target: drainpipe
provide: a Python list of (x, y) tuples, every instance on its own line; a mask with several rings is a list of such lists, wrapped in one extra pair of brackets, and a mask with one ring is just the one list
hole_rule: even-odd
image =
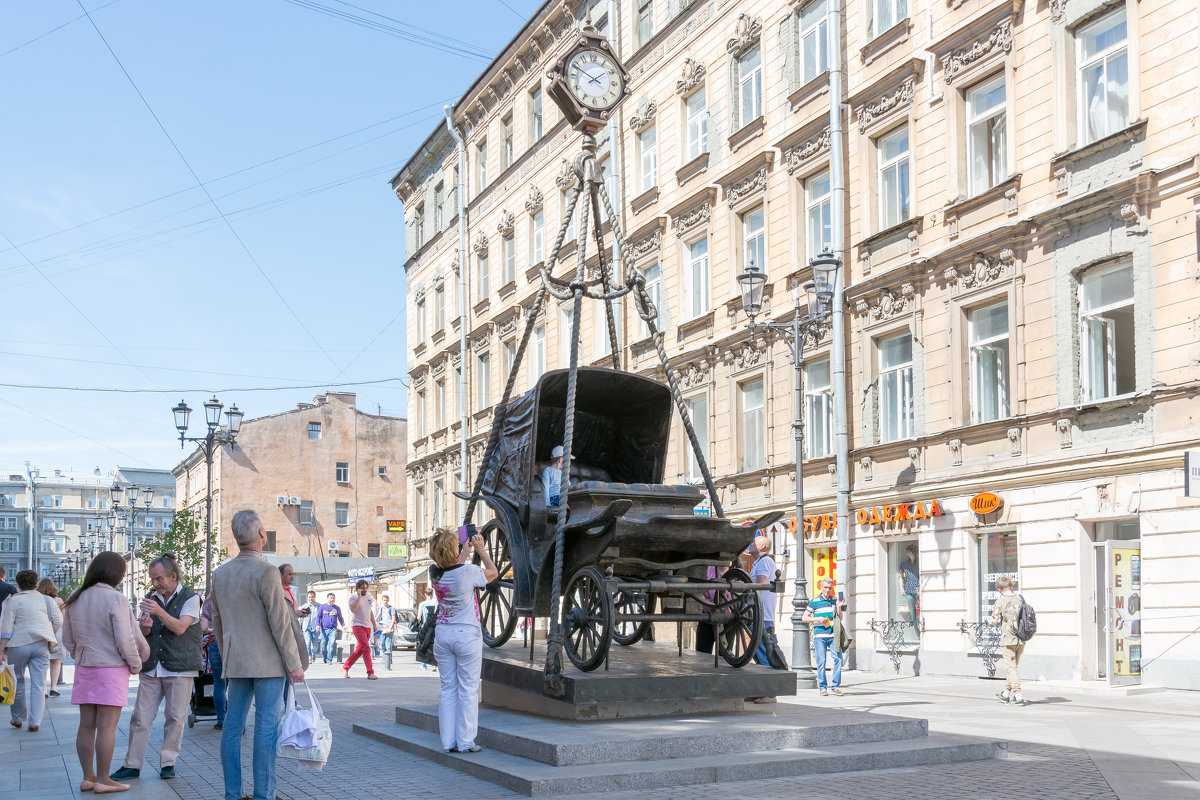
[(458, 257), (460, 321), (460, 356), (462, 368), (462, 377), (459, 388), (462, 393), (460, 422), (461, 426), (459, 491), (468, 491), (467, 470), (468, 405), (466, 396), (467, 388), (467, 326), (468, 320), (466, 252), (465, 187), (465, 144), (453, 121), (454, 105), (448, 104), (443, 107), (448, 131), (456, 143), (458, 158), (458, 177), (456, 190), (458, 222)]
[(828, 14), (828, 34), (833, 45), (830, 49), (830, 107), (829, 112), (831, 149), (830, 156), (832, 239), (834, 254), (843, 262), (836, 274), (832, 304), (831, 388), (834, 399), (835, 459), (837, 475), (837, 492), (836, 496), (838, 579), (839, 588), (847, 587), (846, 593), (849, 598), (849, 583), (854, 579), (851, 570), (849, 525), (850, 471), (848, 451), (848, 402), (846, 374), (845, 288), (848, 269), (844, 224), (845, 202), (844, 154), (842, 124), (842, 106), (844, 99), (842, 48), (840, 18), (843, 3), (834, 0)]
[[(621, 129), (618, 119), (621, 113), (619, 106), (617, 112), (610, 117), (608, 124), (610, 155), (610, 168), (613, 178), (614, 196), (610, 198), (615, 213), (621, 217), (618, 221), (625, 230), (624, 207), (622, 201), (623, 196), (621, 150), (617, 139)], [(610, 33), (610, 42), (619, 59), (621, 55), (620, 39), (621, 39), (617, 16), (617, 5), (615, 0), (608, 0), (607, 9)], [(624, 276), (621, 261), (620, 244), (615, 236), (611, 236), (611, 260), (612, 278), (619, 283)], [(619, 313), (617, 321), (619, 342), (623, 343), (628, 341), (624, 327), (625, 314)], [(620, 311), (624, 307), (618, 302), (616, 310)], [(622, 358), (622, 366), (628, 366)], [(582, 230), (579, 235), (587, 235)]]

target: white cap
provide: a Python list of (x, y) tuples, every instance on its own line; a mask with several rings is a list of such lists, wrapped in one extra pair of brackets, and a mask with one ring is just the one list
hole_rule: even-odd
[[(551, 454), (552, 459), (556, 459), (564, 457), (564, 447), (560, 445), (553, 448)], [(576, 460), (574, 456), (572, 456), (572, 460)]]

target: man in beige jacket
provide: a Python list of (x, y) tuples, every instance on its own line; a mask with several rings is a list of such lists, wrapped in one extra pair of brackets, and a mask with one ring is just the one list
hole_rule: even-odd
[(253, 752), (254, 800), (276, 800), (275, 754), (285, 682), (301, 682), (309, 662), (294, 609), (283, 593), (279, 570), (264, 559), (262, 550), (267, 538), (260, 519), (252, 510), (237, 511), (232, 520), (233, 535), (241, 553), (215, 570), (212, 580), (212, 624), (222, 659), (227, 694), (225, 722), (220, 747), (225, 787), (225, 800), (242, 800), (241, 748), (246, 718), (252, 700), (256, 706)]

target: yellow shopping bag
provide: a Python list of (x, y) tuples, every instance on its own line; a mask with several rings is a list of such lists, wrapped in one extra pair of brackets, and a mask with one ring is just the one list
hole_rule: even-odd
[(15, 674), (10, 664), (6, 663), (0, 668), (0, 705), (11, 705), (14, 701), (16, 690), (16, 679)]

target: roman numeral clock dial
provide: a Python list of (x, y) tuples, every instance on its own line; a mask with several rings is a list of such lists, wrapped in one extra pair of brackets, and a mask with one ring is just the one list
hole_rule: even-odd
[(566, 77), (569, 89), (577, 100), (589, 109), (604, 110), (614, 106), (620, 97), (623, 80), (620, 70), (615, 62), (605, 53), (598, 50), (587, 49), (574, 54), (568, 62)]
[(627, 94), (628, 74), (605, 38), (589, 24), (579, 31), (578, 37), (569, 42), (548, 73), (551, 81), (546, 91), (560, 109), (571, 126), (581, 132), (594, 134), (605, 126)]

